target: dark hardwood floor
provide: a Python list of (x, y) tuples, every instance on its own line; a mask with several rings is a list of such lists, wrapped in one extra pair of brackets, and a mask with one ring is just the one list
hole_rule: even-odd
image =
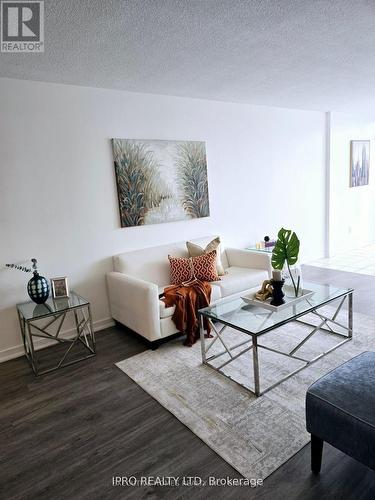
[[(112, 487), (112, 476), (199, 476), (205, 479), (209, 476), (239, 478), (239, 474), (166, 410), (117, 368), (114, 363), (138, 353), (147, 348), (141, 340), (123, 330), (113, 327), (97, 334), (98, 357), (35, 379), (23, 357), (0, 365), (0, 498), (5, 500), (18, 499), (142, 499), (253, 499), (323, 499), (358, 500), (375, 498), (375, 473), (362, 465), (329, 446), (325, 445), (322, 473), (316, 477), (310, 473), (309, 444), (265, 480), (263, 487), (252, 489), (248, 487)], [(375, 277), (304, 267), (304, 277), (315, 281), (335, 283), (356, 288), (355, 310), (369, 314), (375, 314)]]

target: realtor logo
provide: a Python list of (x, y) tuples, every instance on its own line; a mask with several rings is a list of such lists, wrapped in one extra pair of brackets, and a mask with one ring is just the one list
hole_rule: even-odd
[(1, 52), (21, 53), (34, 52), (44, 52), (44, 1), (30, 1), (14, 0), (12, 1), (1, 1)]

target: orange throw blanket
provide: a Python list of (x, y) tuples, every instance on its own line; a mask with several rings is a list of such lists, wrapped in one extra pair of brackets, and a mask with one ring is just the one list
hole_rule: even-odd
[[(199, 280), (191, 280), (193, 281), (180, 285), (176, 285), (165, 288), (164, 293), (164, 299), (161, 295), (161, 300), (163, 300), (167, 307), (177, 306), (172, 318), (178, 330), (182, 333), (186, 333), (186, 338), (184, 345), (191, 347), (200, 337), (200, 333), (198, 313), (199, 309), (209, 306), (211, 295), (211, 286), (208, 282), (204, 282)], [(211, 337), (210, 332), (210, 325), (208, 320), (204, 317), (204, 324), (206, 332), (206, 337)]]

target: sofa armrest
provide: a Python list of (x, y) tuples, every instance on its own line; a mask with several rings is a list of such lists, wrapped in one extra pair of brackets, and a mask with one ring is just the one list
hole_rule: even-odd
[(226, 248), (226, 253), (229, 265), (230, 266), (244, 267), (249, 268), (266, 270), (270, 278), (272, 274), (271, 259), (271, 255), (264, 252), (258, 252), (250, 250), (230, 248)]
[(118, 272), (110, 272), (106, 274), (110, 308), (112, 317), (144, 337), (151, 341), (161, 338), (158, 289), (158, 285)]

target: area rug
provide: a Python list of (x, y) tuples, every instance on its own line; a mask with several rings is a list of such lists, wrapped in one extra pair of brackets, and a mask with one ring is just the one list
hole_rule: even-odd
[[(310, 441), (305, 428), (305, 393), (310, 384), (320, 377), (345, 361), (366, 350), (375, 350), (375, 318), (355, 313), (353, 339), (262, 396), (257, 398), (239, 385), (207, 366), (201, 365), (201, 348), (199, 342), (190, 348), (183, 346), (181, 339), (170, 341), (155, 351), (147, 351), (118, 363), (118, 367), (175, 416), (236, 470), (246, 478), (265, 478), (278, 468)], [(300, 366), (300, 362), (260, 349), (260, 364), (261, 390)], [(306, 336), (309, 330), (305, 326), (293, 322), (262, 336), (260, 343), (288, 352)], [(252, 355), (250, 350), (226, 367), (227, 374), (248, 386), (252, 387)], [(299, 356), (311, 359), (339, 341), (338, 337), (319, 331), (299, 352)], [(247, 338), (245, 334), (228, 328), (223, 335), (228, 345), (234, 345)], [(336, 320), (345, 324), (347, 312), (343, 310)], [(333, 313), (329, 306), (324, 308), (325, 314)], [(308, 320), (316, 324), (316, 317), (311, 315)], [(217, 341), (214, 348), (223, 350)]]

